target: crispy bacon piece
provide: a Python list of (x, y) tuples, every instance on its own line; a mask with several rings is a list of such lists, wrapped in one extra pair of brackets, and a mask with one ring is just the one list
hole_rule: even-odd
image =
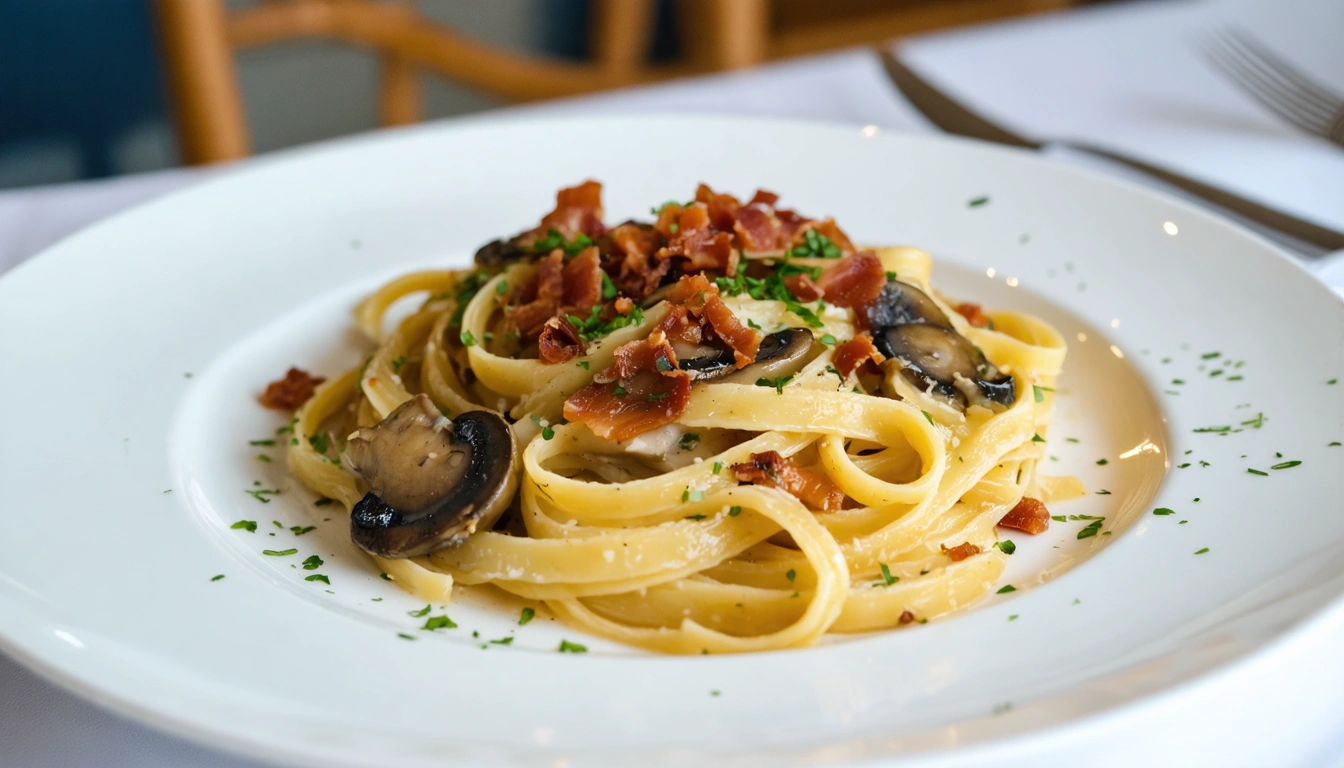
[(782, 251), (787, 248), (793, 233), (786, 233), (783, 224), (770, 207), (764, 204), (752, 204), (738, 210), (732, 229), (737, 235), (744, 251), (754, 253)]
[(978, 554), (982, 551), (980, 547), (968, 542), (963, 543), (949, 549), (946, 545), (940, 545), (942, 553), (947, 555), (954, 562), (959, 562), (971, 556)]
[(535, 288), (529, 286), (520, 294), (525, 297), (532, 296), (531, 300), (512, 308), (508, 315), (508, 325), (517, 330), (523, 339), (538, 338), (544, 324), (558, 312), (565, 294), (564, 272), (565, 268), (563, 250), (557, 249), (537, 263), (537, 275), (535, 279)]
[(722, 231), (732, 231), (735, 219), (742, 206), (739, 200), (730, 194), (722, 194), (716, 193), (707, 185), (702, 183), (697, 186), (695, 201), (705, 204), (710, 221), (713, 227)]
[(656, 330), (644, 339), (629, 342), (616, 349), (610, 366), (593, 377), (596, 382), (605, 383), (634, 378), (641, 371), (654, 371), (665, 374), (679, 372), (677, 356), (664, 334)]
[(642, 299), (655, 290), (671, 266), (669, 260), (659, 260), (653, 257), (663, 242), (663, 236), (651, 226), (628, 223), (614, 228), (610, 234), (613, 261), (617, 266), (612, 280), (622, 292), (637, 299)]
[(557, 314), (545, 322), (539, 336), (539, 356), (543, 362), (553, 364), (567, 361), (582, 355), (585, 348), (581, 341), (577, 330), (564, 314)]
[(974, 327), (990, 327), (990, 319), (983, 311), (980, 304), (964, 302), (955, 307), (956, 311), (960, 314)]
[(816, 285), (808, 274), (801, 273), (783, 278), (784, 284), (789, 290), (800, 302), (805, 303), (813, 302), (823, 297), (824, 291)]
[(690, 314), (686, 306), (682, 305), (672, 305), (664, 318), (659, 324), (658, 328), (663, 331), (669, 340), (692, 344), (699, 344), (703, 338), (701, 326)]
[(1051, 517), (1047, 508), (1044, 503), (1037, 499), (1028, 497), (1024, 497), (998, 522), (998, 526), (1022, 531), (1034, 535), (1042, 533), (1048, 529)]
[(612, 365), (594, 377), (594, 383), (580, 390), (565, 401), (564, 414), (569, 421), (584, 423), (597, 435), (616, 442), (624, 441), (677, 420), (689, 402), (690, 380), (686, 372), (679, 369), (676, 355), (662, 332), (656, 329), (648, 338), (627, 343), (615, 351)]
[(295, 410), (311, 398), (317, 385), (326, 380), (321, 377), (316, 377), (296, 367), (291, 367), (283, 378), (269, 383), (265, 391), (259, 399), (263, 407), (279, 410)]
[(588, 180), (577, 186), (559, 190), (556, 196), (556, 208), (544, 216), (531, 238), (524, 238), (529, 243), (537, 238), (544, 237), (553, 229), (567, 240), (573, 241), (580, 233), (595, 238), (605, 234), (602, 218), (604, 212), (601, 199), (602, 186), (599, 182)]
[(861, 332), (852, 339), (838, 346), (835, 351), (833, 358), (833, 364), (843, 377), (847, 377), (854, 371), (870, 361), (879, 365), (885, 360), (885, 356), (877, 349), (873, 343), (871, 335), (867, 332)]
[(623, 315), (628, 315), (633, 310), (634, 306), (633, 300), (625, 296), (619, 296), (613, 303), (613, 307), (618, 314)]
[(832, 267), (823, 272), (818, 283), (822, 289), (829, 304), (853, 309), (860, 323), (866, 322), (866, 313), (862, 309), (877, 297), (886, 282), (886, 273), (876, 255), (870, 251), (862, 251), (842, 258)]
[(594, 246), (586, 248), (573, 258), (563, 267), (563, 301), (566, 306), (574, 307), (579, 315), (586, 316), (591, 308), (602, 301), (603, 274), (599, 265), (600, 257), (598, 248)]
[(667, 245), (657, 252), (656, 257), (662, 261), (677, 256), (687, 258), (686, 270), (722, 269), (730, 276), (736, 272), (740, 254), (732, 245), (732, 235), (727, 231), (716, 231), (711, 224), (709, 209), (705, 204), (698, 202), (686, 208), (673, 205), (666, 206), (654, 227), (668, 239)]
[(732, 470), (739, 482), (758, 484), (779, 488), (793, 495), (809, 507), (826, 511), (840, 510), (845, 498), (843, 493), (826, 474), (810, 469), (799, 467), (776, 451), (769, 451), (762, 453), (752, 453), (748, 462), (733, 465)]
[(742, 368), (754, 361), (763, 337), (760, 332), (740, 322), (719, 296), (718, 288), (701, 275), (684, 276), (668, 294), (668, 303), (684, 305), (693, 315), (706, 321), (715, 334), (733, 350), (737, 368)]

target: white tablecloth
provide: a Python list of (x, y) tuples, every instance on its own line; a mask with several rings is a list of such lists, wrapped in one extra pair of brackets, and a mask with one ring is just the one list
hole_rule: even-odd
[[(803, 118), (876, 125), (882, 130), (929, 131), (933, 128), (890, 87), (874, 54), (851, 51), (781, 64), (758, 70), (520, 108), (527, 111), (560, 114), (589, 114), (603, 112), (690, 112)], [(67, 693), (0, 654), (0, 768), (46, 768), (50, 766), (242, 768), (261, 764), (210, 750), (133, 723)], [(105, 181), (0, 193), (0, 274), (74, 230), (120, 210), (229, 169), (200, 170), (185, 169)], [(1005, 85), (1003, 52), (1027, 40), (1048, 55), (1050, 39), (1067, 48), (1077, 46), (1079, 34), (1105, 35), (1094, 11), (1053, 19), (1030, 21), (946, 36), (920, 44), (916, 52), (922, 70), (974, 97), (976, 77), (995, 73), (1005, 96), (1011, 89), (1011, 77)], [(1141, 26), (1145, 14), (1169, 14), (1171, 6), (1137, 6), (1102, 11), (1125, 19), (1125, 29)], [(1059, 160), (1137, 178), (1107, 163), (1065, 152), (1056, 154)], [(1312, 764), (1312, 768), (1344, 767), (1344, 735), (1333, 750)], [(1185, 2), (1177, 12), (1188, 15), (1197, 3)], [(1038, 59), (1018, 57), (1020, 66), (1034, 66)], [(1254, 183), (1254, 176), (1240, 176), (1238, 183)]]

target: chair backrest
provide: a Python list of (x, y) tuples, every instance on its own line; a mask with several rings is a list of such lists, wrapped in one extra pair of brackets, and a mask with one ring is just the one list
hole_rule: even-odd
[(416, 122), (422, 113), (416, 74), (423, 69), (513, 102), (576, 94), (671, 77), (691, 72), (686, 65), (651, 67), (645, 61), (654, 26), (654, 0), (595, 0), (591, 34), (592, 62), (578, 63), (524, 56), (481, 43), (445, 25), (422, 17), (410, 3), (366, 0), (268, 0), (243, 10), (229, 11), (222, 0), (156, 0), (179, 143), (186, 164), (200, 164), (240, 158), (250, 154), (250, 140), (234, 60), (235, 51), (300, 37), (338, 40), (371, 50), (381, 58), (380, 120), (385, 126)]

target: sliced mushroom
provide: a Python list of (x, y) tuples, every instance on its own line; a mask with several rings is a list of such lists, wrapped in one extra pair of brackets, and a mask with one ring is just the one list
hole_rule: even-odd
[(898, 325), (924, 323), (949, 329), (953, 327), (946, 315), (929, 296), (915, 286), (896, 280), (888, 280), (878, 297), (867, 309), (870, 327), (876, 331)]
[(351, 514), (351, 535), (355, 544), (372, 554), (392, 558), (413, 557), (463, 542), (478, 529), (489, 529), (510, 504), (518, 488), (518, 452), (514, 434), (502, 417), (492, 411), (470, 411), (451, 420), (441, 414), (426, 395), (421, 394), (398, 407), (375, 427), (358, 429), (347, 445), (347, 460), (371, 488)]
[(521, 245), (516, 237), (506, 241), (497, 239), (486, 244), (477, 250), (474, 259), (477, 267), (494, 271), (498, 270), (514, 262), (530, 259), (537, 254)]
[(967, 339), (951, 329), (925, 323), (907, 323), (886, 328), (875, 335), (874, 344), (891, 361), (885, 365), (894, 367), (889, 376), (897, 371), (919, 390), (934, 393), (950, 400), (964, 408), (968, 403), (992, 408), (991, 403), (1004, 407), (1011, 406), (1015, 398), (1014, 379), (999, 372)]
[(773, 378), (791, 375), (801, 369), (806, 361), (806, 356), (813, 343), (812, 332), (801, 328), (790, 328), (763, 336), (754, 362), (740, 369), (736, 369), (734, 352), (730, 349), (717, 350), (707, 355), (680, 359), (679, 368), (689, 372), (695, 381), (715, 380), (725, 383), (753, 383), (761, 378)]

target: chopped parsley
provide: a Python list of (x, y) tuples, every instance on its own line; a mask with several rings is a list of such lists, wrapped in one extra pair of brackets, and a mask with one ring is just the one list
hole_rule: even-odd
[(1298, 466), (1302, 463), (1300, 460), (1290, 460), (1271, 466), (1271, 470), (1278, 470), (1290, 468)]
[(612, 395), (618, 397), (622, 397), (626, 395), (627, 391), (621, 386), (617, 385), (613, 390)]
[(795, 581), (796, 575), (796, 569), (790, 569), (785, 575), (787, 580), (791, 582)]
[(679, 449), (686, 451), (693, 450), (698, 444), (701, 436), (697, 433), (689, 432), (683, 434), (679, 442)]
[(397, 636), (405, 640), (413, 641), (417, 639), (413, 636), (405, 633), (398, 633)]
[(555, 433), (553, 428), (549, 425), (544, 427), (541, 432), (543, 439), (548, 441), (554, 438)]
[(1263, 471), (1251, 468), (1248, 468), (1247, 471), (1249, 473), (1262, 476), (1266, 476), (1269, 474)]
[(509, 290), (509, 286), (508, 282), (504, 280), (500, 280), (496, 285), (495, 290), (496, 294), (501, 296), (507, 294)]
[(778, 394), (782, 395), (782, 388), (793, 379), (793, 375), (788, 376), (776, 377), (772, 379), (764, 378), (760, 378), (754, 383), (758, 386), (769, 387), (775, 388)]
[(430, 616), (420, 629), (432, 631), (440, 629), (450, 629), (457, 628), (458, 625), (454, 622), (446, 615), (440, 616)]
[(249, 441), (249, 445), (254, 446), (274, 446), (276, 443), (276, 441), (272, 439), (262, 439), (260, 440), (253, 440)]
[(1170, 515), (1174, 514), (1174, 510), (1167, 508), (1155, 508), (1152, 513), (1152, 514), (1160, 516)]
[(712, 473), (716, 475), (720, 474), (724, 466), (722, 462), (714, 461), (712, 468)]
[(986, 205), (991, 199), (987, 196), (982, 196), (980, 197), (974, 198), (968, 201), (967, 205), (972, 208), (979, 207)]
[(841, 249), (833, 243), (831, 239), (825, 235), (821, 234), (814, 229), (808, 229), (804, 234), (804, 242), (796, 246), (788, 252), (789, 256), (801, 258), (839, 258), (843, 255)]
[(1033, 385), (1034, 401), (1039, 403), (1044, 401), (1044, 392), (1054, 392), (1055, 390), (1050, 387), (1046, 387), (1038, 385)]
[(278, 495), (282, 493), (279, 489), (251, 489), (244, 492), (263, 503), (269, 503), (270, 499), (265, 497), (272, 495)]
[(997, 590), (996, 594), (1004, 594), (1014, 592), (1017, 590), (1013, 585), (1009, 584), (1004, 586)]
[(476, 340), (473, 334), (469, 331), (462, 331), (459, 337), (462, 344), (467, 347), (471, 347), (476, 345)]
[(321, 567), (325, 563), (318, 555), (312, 555), (305, 559), (302, 564), (303, 569), (308, 570), (315, 570)]
[(837, 342), (836, 338), (831, 334), (828, 333), (821, 336), (819, 340), (822, 344), (828, 346), (834, 346)]
[(316, 526), (292, 526), (288, 529), (296, 536), (301, 536), (316, 529)]
[(325, 498), (320, 498), (314, 501), (314, 506), (321, 507), (329, 505), (335, 502), (333, 499), (324, 497)]
[(734, 517), (738, 516), (742, 512), (742, 507), (738, 505), (735, 505), (729, 508), (729, 516)]
[(262, 554), (268, 556), (287, 556), (296, 554), (299, 552), (295, 547), (283, 550), (273, 550), (267, 549), (262, 551)]
[(702, 514), (697, 514), (695, 515), (687, 516), (683, 519), (698, 521), (706, 519), (706, 515)]
[(577, 255), (582, 250), (594, 244), (593, 240), (587, 235), (582, 233), (578, 234), (573, 241), (566, 241), (561, 233), (554, 229), (549, 229), (546, 237), (538, 239), (532, 244), (531, 249), (534, 253), (545, 254), (550, 252), (557, 248), (562, 249), (567, 256)]
[(590, 362), (586, 360), (578, 361), (576, 364), (577, 367), (581, 367), (585, 370), (590, 370)]
[(501, 645), (509, 645), (514, 641), (514, 637), (510, 636), (499, 639), (489, 641), (490, 644)]
[(403, 355), (391, 361), (391, 365), (394, 373), (399, 373), (401, 369), (405, 364), (407, 360), (406, 356)]
[(417, 618), (421, 618), (427, 616), (431, 610), (431, 605), (427, 604), (424, 608), (417, 610), (407, 612), (410, 617)]
[(320, 433), (309, 438), (308, 441), (315, 450), (320, 453), (326, 453), (328, 446), (328, 437), (326, 433)]
[(1033, 436), (1031, 439), (1032, 442), (1036, 442), (1043, 443), (1047, 441), (1038, 434), (1033, 434)]
[(704, 492), (700, 490), (693, 490), (687, 489), (683, 491), (682, 497), (682, 502), (695, 502), (697, 503), (703, 501), (704, 496)]
[(210, 579), (211, 582), (216, 582), (221, 580), (225, 578), (225, 574), (218, 574)]
[(1077, 538), (1079, 540), (1095, 536), (1100, 531), (1102, 524), (1102, 519), (1096, 519), (1077, 533)]
[(602, 305), (594, 305), (588, 318), (584, 319), (573, 315), (566, 315), (579, 334), (582, 341), (587, 342), (608, 335), (618, 329), (629, 326), (637, 326), (642, 324), (644, 317), (642, 308), (637, 305), (633, 307), (628, 315), (617, 315), (604, 323), (601, 319)]
[(1201, 355), (1201, 359), (1208, 360), (1216, 358), (1221, 356), (1220, 352), (1215, 351), (1207, 353)]
[(1208, 547), (1204, 547), (1199, 550), (1197, 550), (1194, 554), (1198, 555), (1206, 553), (1210, 551)]
[(230, 528), (236, 530), (246, 530), (249, 532), (255, 533), (258, 524), (254, 521), (248, 520), (239, 520), (231, 525)]
[(647, 395), (647, 400), (651, 402), (657, 402), (665, 399), (669, 393), (663, 392), (661, 393), (655, 393)]
[(922, 410), (920, 411), (926, 419), (930, 425), (934, 425), (935, 423), (933, 418), (929, 412)]
[(882, 579), (882, 586), (887, 587), (899, 581), (899, 577), (892, 575), (887, 564), (880, 564), (881, 575)]
[(586, 646), (579, 644), (570, 642), (566, 640), (562, 639), (558, 649), (561, 653), (586, 653), (588, 650)]
[(1016, 546), (1014, 542), (1010, 540), (1003, 540), (996, 543), (996, 546), (1004, 553), (1010, 555), (1014, 554), (1016, 550)]
[(525, 625), (532, 621), (535, 616), (535, 610), (530, 607), (524, 607), (521, 612), (518, 622), (520, 626)]
[(601, 274), (602, 280), (602, 288), (601, 295), (603, 299), (608, 301), (616, 298), (618, 294), (618, 290), (614, 283), (606, 272), (602, 270)]
[(329, 578), (323, 574), (313, 574), (305, 577), (305, 581), (312, 582), (321, 582), (330, 585)]
[(1104, 466), (1108, 464), (1109, 463), (1107, 459), (1103, 458), (1096, 461), (1096, 464), (1100, 466)]
[(1229, 432), (1232, 428), (1229, 426), (1214, 426), (1210, 427), (1197, 428), (1191, 431), (1195, 433), (1222, 433)]

